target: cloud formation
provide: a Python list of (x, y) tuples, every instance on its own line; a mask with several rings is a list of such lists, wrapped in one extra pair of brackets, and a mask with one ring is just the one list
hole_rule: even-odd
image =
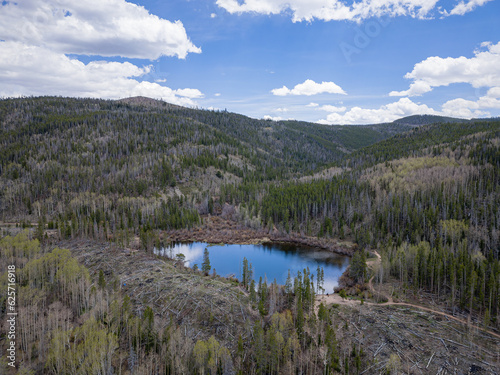
[(342, 125), (353, 124), (369, 124), (391, 122), (399, 118), (412, 115), (421, 114), (438, 114), (436, 111), (424, 104), (417, 104), (413, 102), (408, 98), (401, 98), (399, 101), (384, 105), (376, 109), (369, 109), (357, 107), (357, 106), (342, 114), (335, 112), (328, 114), (327, 118), (319, 121), (318, 122), (322, 124), (338, 124)]
[(440, 0), (364, 0), (350, 4), (339, 0), (221, 0), (217, 0), (217, 5), (230, 13), (238, 13), (251, 12), (268, 15), (273, 14), (278, 14), (289, 11), (292, 13), (292, 22), (311, 21), (315, 19), (326, 21), (339, 20), (346, 20), (361, 21), (368, 18), (386, 16), (394, 17), (399, 16), (409, 16), (415, 18), (427, 18), (432, 16), (434, 11), (442, 15), (460, 15), (471, 11), (477, 7), (485, 4), (488, 0), (470, 0), (466, 3), (462, 2), (448, 11), (437, 5)]
[(491, 116), (489, 109), (500, 109), (500, 86), (490, 88), (486, 94), (475, 100), (460, 98), (453, 99), (446, 102), (441, 106), (441, 110), (436, 110), (424, 104), (419, 104), (415, 103), (408, 98), (402, 98), (395, 102), (383, 105), (376, 109), (361, 108), (356, 106), (346, 111), (345, 107), (338, 107), (326, 105), (320, 107), (316, 106), (316, 110), (325, 110), (330, 112), (325, 119), (317, 122), (324, 124), (368, 124), (388, 122), (407, 116), (428, 114), (470, 119)]
[(157, 59), (162, 56), (174, 56), (184, 59), (188, 53), (201, 53), (200, 49), (190, 41), (181, 22), (171, 22), (151, 14), (143, 7), (121, 0), (87, 0), (83, 1), (61, 0), (25, 0), (17, 2), (0, 2), (0, 95), (6, 97), (29, 95), (57, 95), (77, 97), (94, 97), (114, 99), (138, 95), (162, 99), (178, 105), (196, 105), (193, 99), (202, 98), (203, 94), (199, 90), (188, 88), (175, 90), (162, 85), (166, 80), (158, 77), (152, 83), (145, 79), (152, 69), (148, 66), (141, 67), (128, 62), (92, 61), (86, 64), (67, 55), (80, 54), (92, 56), (119, 56), (127, 58)]
[(6, 1), (0, 3), (0, 39), (48, 48), (53, 51), (66, 54), (78, 54), (108, 56), (118, 56), (132, 58), (156, 59), (162, 56), (176, 56), (183, 59), (189, 53), (201, 53), (200, 48), (196, 47), (188, 38), (183, 24), (179, 21), (171, 22), (151, 14), (143, 7), (121, 0), (87, 0), (83, 1), (61, 0), (23, 0), (18, 2)]
[(434, 56), (416, 64), (411, 72), (406, 74), (405, 78), (413, 80), (413, 82), (408, 90), (399, 92), (393, 91), (388, 95), (393, 96), (416, 96), (431, 91), (434, 87), (445, 86), (455, 83), (469, 83), (473, 88), (486, 87), (500, 87), (500, 42), (496, 44), (485, 42), (481, 46), (487, 49), (482, 51), (475, 51), (473, 58), (467, 58), (463, 56), (456, 58), (449, 57), (445, 58)]
[(278, 96), (295, 95), (299, 95), (310, 96), (325, 93), (337, 94), (341, 94), (346, 95), (346, 92), (339, 86), (333, 82), (327, 82), (317, 83), (312, 80), (308, 79), (305, 82), (298, 84), (292, 89), (290, 89), (286, 86), (279, 88), (271, 90), (272, 94)]
[(269, 115), (265, 115), (264, 117), (263, 115), (263, 120), (275, 121), (275, 122), (283, 120), (283, 118), (278, 116), (274, 117)]
[(204, 97), (198, 89), (184, 89), (174, 90), (154, 82), (136, 80), (150, 73), (151, 67), (139, 67), (128, 62), (117, 62), (95, 61), (85, 64), (78, 60), (42, 47), (28, 46), (19, 42), (0, 42), (0, 96), (6, 97), (36, 95), (56, 95), (78, 97), (96, 97), (108, 99), (115, 99), (133, 96), (145, 96), (153, 98), (160, 98), (171, 103), (190, 106), (195, 104), (192, 99)]
[[(463, 15), (473, 10), (477, 7), (481, 6), (488, 2), (493, 0), (470, 0), (466, 2), (462, 1), (455, 6), (449, 13), (449, 15)], [(448, 15), (448, 14), (445, 10), (445, 14)]]
[(457, 117), (469, 118), (485, 116), (489, 116), (491, 114), (485, 109), (500, 109), (500, 87), (496, 87), (489, 89), (486, 95), (482, 96), (477, 100), (468, 100), (461, 98), (450, 100), (442, 105), (443, 114), (450, 116)]

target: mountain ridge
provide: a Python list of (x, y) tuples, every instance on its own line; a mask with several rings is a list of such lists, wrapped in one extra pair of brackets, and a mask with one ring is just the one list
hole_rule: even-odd
[[(472, 121), (489, 120), (493, 120), (493, 118), (475, 118), (467, 119), (429, 114), (419, 114), (402, 117), (391, 122), (385, 122), (369, 124), (357, 124), (345, 125), (333, 124), (324, 126), (373, 126), (391, 124), (397, 124), (415, 126), (426, 125), (436, 123), (464, 123)], [(193, 109), (205, 111), (222, 112), (227, 112), (227, 110), (215, 110), (200, 108), (192, 108), (178, 105), (167, 102), (160, 99), (156, 99), (142, 96), (137, 96), (133, 97), (129, 97), (116, 100), (118, 102), (133, 105), (155, 108), (180, 109)], [(285, 123), (290, 122), (308, 123), (310, 124), (321, 125), (321, 124), (313, 122), (297, 120), (280, 120), (276, 121), (272, 120), (266, 120), (264, 121)], [(257, 120), (265, 120), (254, 118), (241, 114), (238, 114)], [(236, 112), (230, 112), (236, 114)]]

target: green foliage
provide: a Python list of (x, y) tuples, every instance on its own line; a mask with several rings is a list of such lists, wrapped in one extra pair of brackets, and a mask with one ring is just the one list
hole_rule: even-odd
[(117, 348), (117, 338), (112, 334), (103, 329), (94, 318), (90, 318), (81, 327), (66, 331), (56, 331), (54, 334), (50, 344), (50, 349), (46, 367), (49, 372), (54, 373), (70, 373), (105, 374), (110, 372), (112, 367), (111, 361), (113, 354)]
[(206, 273), (205, 274), (206, 276), (210, 272), (211, 268), (208, 248), (205, 248), (204, 251), (202, 267), (202, 272)]
[(199, 374), (208, 374), (215, 375), (219, 373), (227, 373), (233, 370), (233, 364), (229, 350), (223, 346), (222, 347), (213, 335), (207, 341), (199, 340), (196, 343), (193, 350), (193, 354), (195, 366)]
[(318, 319), (321, 321), (326, 321), (329, 317), (329, 315), (328, 311), (323, 303), (320, 303), (318, 310)]
[(248, 290), (250, 284), (253, 279), (253, 272), (251, 263), (249, 263), (245, 256), (243, 260), (243, 265), (242, 282), (244, 287)]
[(99, 270), (98, 286), (102, 289), (104, 289), (106, 286), (106, 282), (104, 276), (104, 274), (102, 270)]
[(366, 254), (364, 250), (356, 251), (352, 257), (349, 272), (351, 277), (358, 283), (364, 283), (366, 276), (367, 271), (366, 260)]
[(0, 258), (8, 259), (11, 258), (23, 258), (32, 259), (38, 256), (40, 252), (40, 243), (38, 239), (31, 239), (31, 235), (28, 230), (24, 230), (14, 237), (10, 236), (7, 236), (0, 239)]

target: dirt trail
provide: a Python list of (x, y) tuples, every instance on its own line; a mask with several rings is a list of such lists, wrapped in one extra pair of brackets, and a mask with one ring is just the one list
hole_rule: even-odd
[[(473, 327), (500, 339), (500, 334), (482, 327), (472, 324), (466, 320), (441, 311), (415, 304), (400, 302), (394, 302), (392, 297), (384, 294), (383, 297), (387, 299), (389, 302), (382, 303), (364, 302), (364, 305), (375, 306), (402, 306), (415, 308), (435, 314), (443, 316), (461, 323), (465, 325), (470, 325)], [(325, 305), (332, 304), (337, 304), (351, 307), (360, 305), (361, 301), (350, 299), (343, 299), (339, 294), (322, 295), (317, 295), (315, 303), (315, 311), (317, 315), (320, 303), (324, 303)], [(376, 251), (373, 251), (377, 258), (377, 259), (366, 261), (367, 266), (371, 268), (376, 265), (380, 264), (381, 260), (380, 254)], [(374, 293), (373, 282), (374, 276), (372, 276), (368, 283), (369, 290)]]

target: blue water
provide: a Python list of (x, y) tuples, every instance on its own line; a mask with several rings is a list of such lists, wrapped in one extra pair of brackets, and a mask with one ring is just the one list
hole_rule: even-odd
[(181, 252), (185, 257), (185, 266), (193, 267), (196, 263), (201, 270), (204, 249), (208, 247), (210, 263), (212, 268), (211, 272), (215, 269), (218, 275), (227, 276), (232, 275), (241, 280), (243, 258), (245, 258), (253, 265), (254, 279), (258, 284), (259, 277), (266, 278), (269, 284), (276, 278), (278, 284), (285, 284), (289, 269), (293, 278), (297, 273), (308, 267), (314, 275), (316, 281), (316, 272), (318, 264), (324, 271), (324, 283), (325, 293), (331, 293), (337, 284), (339, 278), (349, 264), (349, 258), (331, 252), (310, 247), (280, 244), (244, 245), (209, 245), (205, 243), (176, 244), (171, 247), (162, 248), (154, 252), (160, 255), (173, 258)]

